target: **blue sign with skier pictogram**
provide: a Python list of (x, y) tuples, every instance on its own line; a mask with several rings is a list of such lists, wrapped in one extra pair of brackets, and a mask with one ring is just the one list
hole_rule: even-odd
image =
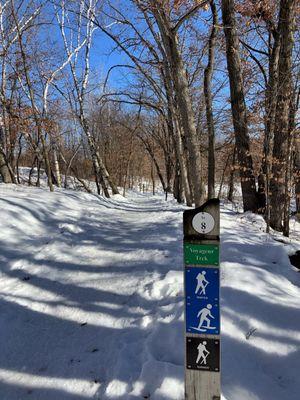
[(186, 331), (190, 333), (207, 334), (220, 334), (220, 321), (219, 298), (219, 268), (187, 267), (185, 270), (185, 281), (186, 303)]

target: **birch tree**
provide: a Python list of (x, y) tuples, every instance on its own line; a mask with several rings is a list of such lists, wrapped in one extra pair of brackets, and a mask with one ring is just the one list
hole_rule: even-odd
[[(90, 74), (90, 60), (93, 37), (96, 30), (95, 19), (99, 2), (95, 0), (86, 1), (82, 0), (75, 5), (77, 7), (69, 13), (67, 10), (67, 3), (63, 0), (59, 9), (57, 8), (56, 18), (59, 24), (66, 54), (70, 59), (74, 47), (82, 49), (83, 58), (79, 58), (79, 51), (76, 52), (76, 56), (69, 62), (70, 68), (71, 76), (76, 95), (72, 103), (72, 98), (68, 96), (70, 104), (78, 119), (85, 135), (87, 139), (92, 159), (98, 192), (100, 195), (100, 187), (101, 185), (106, 197), (110, 197), (108, 188), (111, 187), (113, 195), (119, 193), (117, 186), (113, 182), (101, 156), (90, 129), (87, 110), (88, 90), (88, 86)], [(66, 27), (66, 21), (70, 24), (76, 24), (71, 29)], [(75, 27), (77, 33), (74, 38), (72, 31)], [(79, 59), (81, 63), (81, 68), (79, 68)], [(72, 20), (70, 19), (72, 13)]]
[[(12, 85), (9, 85), (9, 73), (16, 68), (12, 63), (17, 61), (14, 55), (16, 51), (16, 46), (18, 42), (19, 36), (23, 34), (34, 25), (35, 21), (41, 10), (41, 6), (32, 0), (24, 7), (22, 2), (14, 2), (11, 0), (0, 2), (0, 68), (1, 72), (0, 99), (1, 108), (0, 125), (0, 172), (3, 182), (8, 183), (16, 183), (11, 157), (9, 157), (9, 152), (13, 155), (13, 151), (9, 151), (12, 145), (10, 131), (10, 123), (13, 110), (13, 104), (14, 92), (16, 88), (16, 74)], [(14, 12), (16, 6), (18, 10), (18, 14)]]

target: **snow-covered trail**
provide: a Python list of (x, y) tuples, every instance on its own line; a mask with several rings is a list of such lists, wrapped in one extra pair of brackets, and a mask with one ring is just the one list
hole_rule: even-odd
[[(172, 202), (165, 203), (160, 197), (145, 196), (133, 193), (127, 201), (119, 197), (107, 200), (88, 194), (63, 190), (51, 193), (44, 189), (0, 185), (0, 263), (0, 400), (130, 399), (183, 400), (183, 301), (182, 272), (182, 208)], [(223, 395), (228, 400), (298, 400), (300, 385), (297, 376), (299, 369), (300, 294), (298, 274), (292, 270), (282, 245), (270, 240), (260, 229), (261, 221), (250, 215), (239, 215), (224, 209), (222, 216), (222, 341)]]
[(183, 343), (182, 316), (183, 307), (180, 247), (180, 214), (177, 207), (135, 195), (135, 202), (106, 201), (90, 195), (63, 191), (52, 194), (42, 189), (10, 188), (2, 186), (1, 219), (3, 226), (1, 233), (1, 332), (0, 355), (1, 400), (31, 398), (44, 400), (48, 399), (121, 398), (141, 398), (141, 393), (159, 397), (169, 390), (166, 384), (171, 383), (178, 399), (182, 391), (182, 375), (183, 345), (174, 352), (173, 343)]

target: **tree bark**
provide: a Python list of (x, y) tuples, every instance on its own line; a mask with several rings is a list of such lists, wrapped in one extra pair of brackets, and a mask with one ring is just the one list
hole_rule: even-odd
[(13, 183), (10, 172), (8, 167), (4, 156), (2, 152), (0, 150), (0, 174), (3, 182), (6, 183)]
[(296, 205), (296, 213), (300, 215), (300, 137), (299, 132), (295, 138), (295, 151), (294, 170), (295, 189)]
[(272, 177), (270, 184), (270, 226), (277, 231), (283, 231), (284, 209), (286, 190), (285, 186), (286, 178), (286, 172), (289, 165), (289, 144), (291, 132), (290, 131), (290, 111), (291, 97), (293, 93), (292, 80), (292, 53), (294, 40), (293, 36), (295, 11), (295, 0), (281, 0), (280, 6), (279, 23), (279, 30), (281, 46), (280, 47), (278, 75), (279, 83), (278, 88), (276, 109), (274, 135)]
[(158, 5), (153, 8), (153, 14), (156, 20), (158, 28), (160, 32), (165, 51), (170, 67), (179, 114), (181, 127), (182, 126), (185, 137), (188, 150), (188, 156), (191, 167), (191, 175), (196, 207), (201, 205), (204, 199), (203, 198), (201, 174), (201, 158), (194, 117), (190, 95), (187, 74), (179, 47), (177, 31), (172, 27), (169, 19), (162, 6)]
[(228, 195), (227, 197), (228, 201), (233, 202), (234, 186), (235, 165), (236, 159), (236, 147), (234, 146), (232, 157), (232, 163), (229, 180), (228, 189)]
[(265, 97), (265, 120), (263, 152), (263, 157), (261, 169), (261, 172), (258, 178), (258, 207), (260, 212), (265, 214), (267, 225), (267, 231), (269, 231), (270, 213), (270, 201), (269, 197), (270, 185), (270, 174), (272, 161), (271, 156), (273, 139), (277, 97), (278, 81), (278, 68), (280, 45), (280, 38), (278, 28), (269, 32), (269, 42), (271, 42), (271, 35), (273, 36), (274, 40), (272, 48), (269, 55), (269, 74)]
[(174, 140), (176, 148), (176, 153), (180, 168), (181, 183), (184, 190), (185, 197), (187, 206), (192, 206), (192, 196), (189, 183), (188, 176), (187, 165), (185, 157), (182, 137), (181, 133), (181, 129), (177, 116), (175, 116), (174, 119)]
[(62, 182), (60, 168), (58, 157), (57, 150), (55, 147), (56, 145), (54, 144), (53, 152), (53, 156), (55, 171), (56, 179), (58, 188), (62, 186)]
[(231, 106), (236, 145), (236, 150), (240, 173), (244, 211), (248, 211), (257, 212), (257, 196), (254, 172), (253, 167), (252, 157), (250, 153), (250, 143), (248, 129), (248, 122), (245, 101), (239, 47), (239, 41), (235, 16), (234, 5), (234, 0), (222, 0), (222, 14), (226, 43), (227, 66), (228, 70), (230, 84)]
[(217, 32), (218, 18), (216, 6), (213, 0), (209, 2), (213, 18), (211, 31), (209, 40), (208, 57), (208, 63), (205, 69), (204, 74), (204, 93), (206, 108), (206, 116), (208, 135), (208, 199), (215, 198), (215, 133), (212, 103), (211, 82), (214, 68), (215, 50), (216, 38)]
[(173, 139), (174, 146), (175, 150), (175, 155), (180, 167), (180, 189), (184, 191), (186, 202), (188, 206), (192, 206), (192, 195), (190, 186), (188, 178), (187, 165), (185, 157), (182, 136), (182, 129), (179, 121), (178, 112), (178, 108), (176, 102), (174, 98), (174, 92), (172, 82), (172, 77), (170, 69), (169, 63), (166, 57), (165, 52), (163, 52), (164, 59), (163, 66), (163, 74), (162, 74), (166, 91), (167, 103), (167, 121), (168, 129)]
[(181, 177), (181, 169), (179, 163), (179, 162), (177, 159), (176, 166), (174, 177), (174, 184), (173, 188), (174, 196), (177, 201), (179, 204), (184, 203), (184, 190)]

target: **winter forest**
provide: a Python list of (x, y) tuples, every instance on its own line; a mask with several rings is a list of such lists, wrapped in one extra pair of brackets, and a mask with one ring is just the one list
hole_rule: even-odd
[[(135, 400), (295, 400), (299, 398), (300, 318), (300, 1), (295, 0), (2, 0), (0, 7), (0, 400), (79, 400), (90, 399)], [(202, 334), (194, 375), (186, 372), (185, 361), (190, 355), (185, 340), (188, 309), (185, 298), (188, 289), (183, 242), (183, 211), (196, 209), (211, 199), (220, 199), (220, 234), (200, 244), (220, 246), (220, 304), (221, 328), (217, 338), (221, 343), (220, 373), (214, 375), (201, 371), (213, 351)], [(203, 308), (197, 305), (198, 331), (205, 322), (207, 331), (218, 322), (207, 296)], [(204, 296), (212, 286), (210, 262), (200, 267), (195, 294), (201, 289)], [(220, 395), (208, 394), (220, 385)], [(193, 237), (190, 244), (196, 246), (197, 239)]]

